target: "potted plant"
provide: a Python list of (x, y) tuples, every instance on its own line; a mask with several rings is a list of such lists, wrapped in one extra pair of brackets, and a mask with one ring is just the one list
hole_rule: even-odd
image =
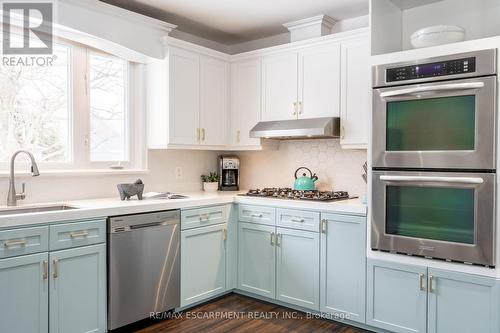
[(201, 179), (203, 183), (203, 190), (207, 192), (215, 192), (218, 190), (218, 186), (219, 176), (216, 172), (211, 172), (207, 175), (203, 175), (202, 174)]

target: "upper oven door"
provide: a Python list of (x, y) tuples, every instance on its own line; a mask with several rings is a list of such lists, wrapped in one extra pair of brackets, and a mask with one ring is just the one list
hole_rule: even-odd
[(374, 89), (373, 98), (373, 152), (372, 157), (373, 167), (410, 168), (467, 169), (469, 170), (495, 169), (496, 116), (496, 76), (485, 77)]
[(496, 177), (495, 173), (430, 172), (387, 171), (372, 171), (372, 221), (371, 248), (376, 249), (493, 266), (495, 265), (495, 197)]

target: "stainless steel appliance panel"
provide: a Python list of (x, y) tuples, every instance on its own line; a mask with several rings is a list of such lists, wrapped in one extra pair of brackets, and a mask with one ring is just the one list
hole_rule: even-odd
[(490, 266), (495, 266), (495, 201), (496, 175), (492, 173), (422, 172), (394, 171), (379, 171), (373, 170), (372, 197), (373, 206), (371, 232), (371, 249), (381, 250)]
[[(468, 169), (474, 170), (485, 169), (492, 170), (496, 168), (496, 151), (495, 147), (496, 137), (496, 76), (446, 81), (376, 89), (373, 92), (373, 120), (372, 141), (373, 145), (372, 164), (374, 168), (425, 168)], [(450, 136), (442, 137), (446, 130), (451, 134), (455, 131), (464, 129), (457, 128), (461, 125), (453, 122), (453, 105), (444, 105), (448, 110), (441, 109), (447, 113), (451, 119), (448, 123), (445, 118), (434, 113), (434, 117), (440, 117), (444, 127), (431, 129), (427, 133), (424, 127), (433, 125), (433, 114), (421, 109), (414, 105), (406, 108), (406, 112), (415, 112), (411, 115), (415, 126), (406, 128), (399, 133), (402, 137), (417, 142), (411, 150), (389, 150), (388, 143), (388, 106), (391, 102), (432, 100), (433, 103), (446, 97), (456, 98), (462, 96), (474, 98), (474, 110), (466, 112), (473, 113), (472, 124), (467, 124), (474, 127), (468, 130), (473, 134), (471, 146), (463, 149), (455, 147), (446, 150), (444, 143), (440, 149), (439, 136), (444, 140), (450, 140)], [(418, 148), (419, 141), (428, 141), (433, 139), (435, 134), (435, 147), (427, 150)], [(462, 133), (454, 133), (458, 138), (462, 138)], [(426, 136), (424, 140), (419, 140), (419, 136)], [(452, 103), (461, 103), (460, 100)]]
[[(467, 78), (491, 75), (497, 73), (497, 64), (496, 60), (497, 52), (496, 48), (476, 51), (421, 59), (413, 61), (387, 64), (375, 66), (372, 69), (372, 75), (373, 87), (379, 87), (435, 81), (448, 80), (458, 78)], [(444, 62), (456, 59), (465, 59), (468, 58), (475, 58), (475, 70), (468, 72), (458, 72), (451, 75), (437, 76), (390, 82), (387, 77), (387, 71), (394, 68), (401, 68), (407, 66), (412, 66)]]
[(177, 210), (109, 218), (108, 226), (109, 238), (108, 263), (108, 329), (114, 329), (149, 317), (151, 312), (160, 312), (167, 311), (180, 306), (180, 211)]

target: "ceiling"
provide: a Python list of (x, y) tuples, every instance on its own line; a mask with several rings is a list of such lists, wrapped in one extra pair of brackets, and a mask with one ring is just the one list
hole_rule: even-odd
[(326, 14), (337, 20), (345, 19), (368, 14), (368, 0), (101, 0), (101, 1), (178, 25), (178, 30), (226, 44), (233, 44), (257, 39), (281, 33), (287, 31), (281, 24), (322, 14)]

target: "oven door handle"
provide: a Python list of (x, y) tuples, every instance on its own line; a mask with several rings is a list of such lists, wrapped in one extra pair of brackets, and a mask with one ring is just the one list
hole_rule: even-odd
[(384, 98), (389, 97), (397, 96), (408, 95), (425, 92), (432, 92), (462, 90), (466, 90), (483, 88), (486, 84), (483, 82), (468, 82), (464, 83), (455, 83), (445, 84), (426, 86), (420, 86), (395, 90), (392, 90), (380, 93), (380, 97)]
[(383, 175), (379, 177), (381, 181), (392, 182), (422, 182), (447, 183), (470, 184), (483, 184), (484, 182), (483, 178), (475, 177), (444, 177), (422, 176), (397, 176)]

